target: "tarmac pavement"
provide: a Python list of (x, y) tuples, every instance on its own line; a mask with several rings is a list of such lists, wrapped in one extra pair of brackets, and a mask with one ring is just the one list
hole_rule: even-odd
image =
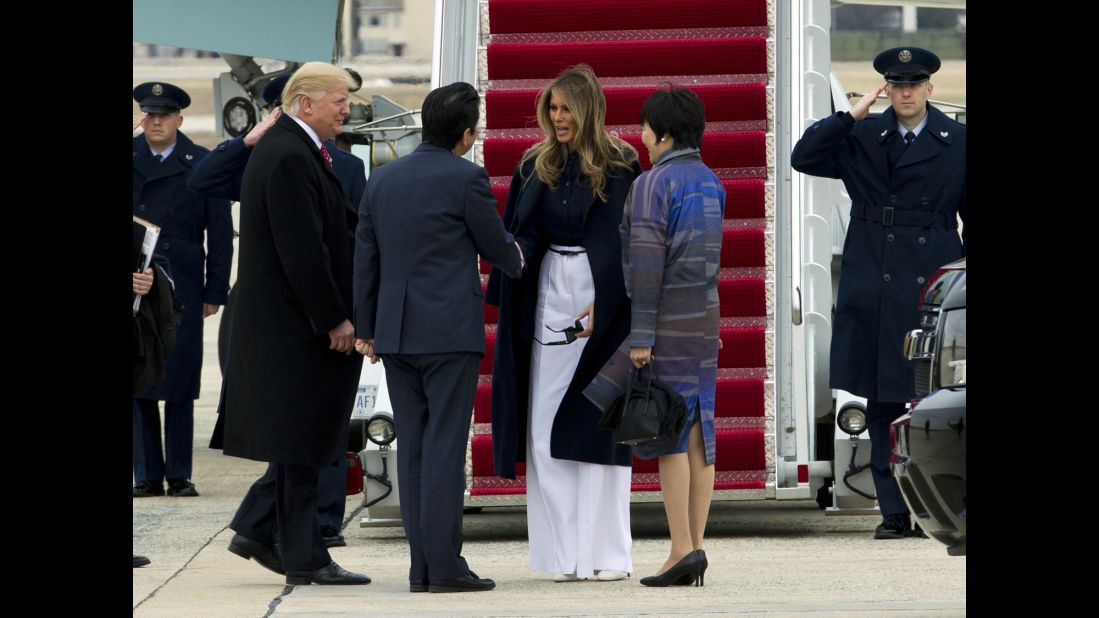
[(265, 464), (225, 456), (206, 447), (214, 424), (220, 376), (215, 352), (220, 312), (205, 322), (206, 347), (200, 400), (196, 402), (194, 476), (199, 498), (133, 498), (133, 552), (148, 556), (153, 564), (133, 571), (133, 615), (197, 617), (415, 616), (712, 615), (737, 614), (757, 615), (876, 616), (884, 613), (914, 616), (960, 616), (966, 613), (966, 557), (948, 557), (944, 547), (929, 539), (874, 541), (871, 533), (878, 520), (869, 516), (827, 517), (811, 501), (714, 503), (707, 529), (707, 551), (710, 563), (704, 587), (644, 588), (637, 581), (660, 567), (668, 550), (665, 520), (661, 504), (635, 504), (632, 510), (634, 574), (619, 582), (553, 583), (547, 574), (530, 572), (527, 565), (526, 523), (523, 508), (499, 508), (466, 515), (464, 555), (478, 575), (495, 579), (498, 587), (490, 592), (454, 594), (411, 594), (407, 585), (408, 554), (401, 528), (358, 528), (360, 496), (348, 497), (346, 535), (348, 546), (330, 550), (335, 561), (350, 570), (368, 574), (374, 582), (366, 586), (287, 586), (281, 577), (226, 551), (232, 532), (227, 527), (246, 489), (264, 470)]

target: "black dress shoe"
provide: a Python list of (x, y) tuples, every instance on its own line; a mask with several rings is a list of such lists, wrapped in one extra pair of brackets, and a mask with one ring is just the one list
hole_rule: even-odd
[(885, 515), (882, 522), (875, 530), (874, 539), (878, 540), (887, 539), (900, 539), (905, 537), (909, 527), (908, 519), (906, 515), (902, 514)]
[(640, 580), (641, 585), (656, 587), (665, 587), (673, 585), (689, 585), (694, 582), (697, 586), (701, 584), (702, 558), (698, 552), (692, 551), (662, 574), (658, 575), (645, 577)]
[(145, 480), (137, 483), (133, 486), (133, 497), (149, 497), (164, 496), (164, 489), (162, 483), (158, 481), (157, 482)]
[(282, 566), (281, 559), (278, 552), (275, 548), (243, 536), (239, 534), (235, 534), (228, 547), (229, 551), (246, 559), (253, 559), (262, 566), (282, 576), (286, 573)]
[(199, 495), (193, 483), (183, 477), (179, 479), (173, 479), (168, 481), (167, 495), (177, 497), (196, 497)]
[(429, 580), (423, 580), (421, 581), (416, 581), (410, 582), (409, 587), (410, 593), (421, 593), (429, 591)]
[(929, 538), (926, 534), (922, 529), (919, 524), (914, 524), (911, 530), (906, 531), (906, 537), (913, 538)]
[(145, 566), (151, 563), (151, 562), (147, 557), (138, 555), (133, 555), (133, 568), (137, 568)]
[(371, 583), (371, 579), (367, 576), (347, 571), (333, 561), (324, 567), (313, 571), (287, 571), (286, 578), (286, 583), (290, 585), (308, 585), (312, 584), (325, 585), (363, 585)]
[(466, 575), (455, 579), (438, 581), (433, 581), (428, 584), (428, 591), (432, 593), (440, 593), (463, 592), (486, 591), (494, 589), (496, 584), (492, 579), (486, 578), (478, 578), (474, 572), (468, 571)]
[(339, 547), (347, 546), (344, 538), (337, 528), (329, 526), (322, 526), (321, 528), (322, 540), (326, 547), (326, 548)]

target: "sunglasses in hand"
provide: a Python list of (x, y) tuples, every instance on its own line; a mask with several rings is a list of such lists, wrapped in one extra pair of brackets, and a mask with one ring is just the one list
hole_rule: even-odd
[(546, 343), (540, 341), (541, 344), (549, 346), (554, 345), (565, 345), (573, 343), (577, 338), (577, 334), (585, 330), (585, 328), (578, 318), (573, 325), (560, 330), (546, 326), (547, 329), (553, 332), (562, 333), (565, 335), (566, 340)]

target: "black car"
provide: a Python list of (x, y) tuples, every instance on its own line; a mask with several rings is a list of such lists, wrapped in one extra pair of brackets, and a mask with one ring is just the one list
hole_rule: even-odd
[(893, 470), (905, 499), (918, 524), (927, 535), (945, 544), (949, 555), (966, 555), (966, 263), (963, 259), (942, 267), (927, 285), (921, 298), (921, 327), (907, 334), (905, 340), (906, 355), (917, 363), (917, 394), (923, 397), (914, 403), (910, 411), (891, 424)]

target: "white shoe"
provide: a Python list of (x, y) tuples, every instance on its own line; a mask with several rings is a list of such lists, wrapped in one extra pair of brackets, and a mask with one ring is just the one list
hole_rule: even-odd
[(564, 582), (568, 582), (579, 581), (579, 578), (573, 573), (566, 574), (560, 573), (555, 573), (553, 577), (553, 581), (559, 583)]
[(628, 577), (629, 573), (625, 571), (611, 570), (601, 570), (596, 572), (597, 579), (601, 581), (616, 581)]

